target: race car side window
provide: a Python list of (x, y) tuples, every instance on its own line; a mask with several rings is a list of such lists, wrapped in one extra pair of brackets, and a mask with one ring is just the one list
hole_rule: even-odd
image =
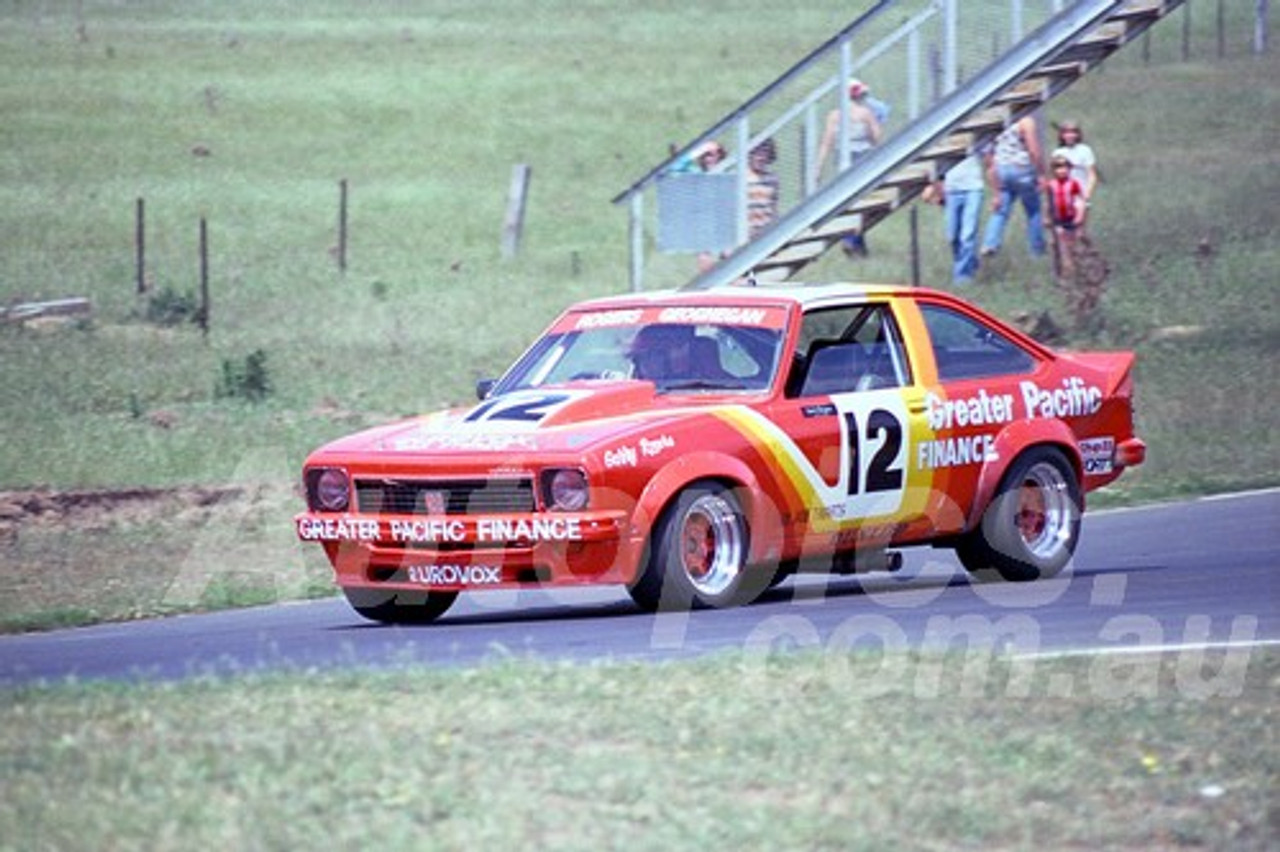
[(804, 318), (794, 365), (787, 383), (787, 396), (809, 396), (897, 387), (910, 383), (910, 372), (901, 338), (888, 306), (883, 304), (865, 304), (810, 311)]
[(920, 309), (929, 334), (940, 380), (945, 381), (1031, 373), (1036, 365), (1035, 357), (1009, 338), (982, 322), (946, 307), (937, 305), (923, 304)]

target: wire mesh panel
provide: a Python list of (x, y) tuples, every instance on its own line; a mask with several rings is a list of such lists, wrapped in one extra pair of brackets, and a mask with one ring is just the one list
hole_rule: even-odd
[(659, 250), (665, 252), (717, 252), (729, 249), (737, 244), (737, 178), (730, 174), (672, 174), (660, 177), (656, 183), (658, 223), (657, 244)]

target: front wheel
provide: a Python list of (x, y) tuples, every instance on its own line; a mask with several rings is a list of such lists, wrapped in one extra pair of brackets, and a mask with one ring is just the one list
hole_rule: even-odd
[(1075, 471), (1061, 451), (1048, 447), (1034, 447), (1020, 455), (1005, 474), (993, 499), (985, 511), (979, 526), (964, 537), (955, 550), (965, 569), (981, 578), (995, 574), (1008, 581), (1028, 581), (1055, 576), (1068, 564), (1078, 543), (1081, 518), (1081, 490)]
[(426, 624), (434, 621), (446, 612), (457, 598), (458, 592), (445, 591), (427, 592), (413, 592), (356, 588), (345, 588), (343, 592), (352, 608), (360, 615), (369, 620), (390, 624)]
[(646, 610), (688, 609), (692, 606), (723, 607), (750, 602), (763, 591), (770, 578), (767, 573), (747, 570), (749, 539), (747, 524), (738, 500), (728, 488), (715, 483), (699, 483), (685, 488), (663, 512), (653, 531), (644, 567), (639, 578), (628, 590), (634, 601)]

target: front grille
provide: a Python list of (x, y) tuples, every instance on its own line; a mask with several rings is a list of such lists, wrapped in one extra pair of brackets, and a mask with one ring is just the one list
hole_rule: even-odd
[(433, 514), (437, 505), (443, 506), (445, 515), (471, 515), (533, 512), (535, 508), (533, 483), (530, 477), (506, 479), (395, 480), (391, 479), (357, 479), (355, 485), (358, 512), (366, 514), (400, 515)]

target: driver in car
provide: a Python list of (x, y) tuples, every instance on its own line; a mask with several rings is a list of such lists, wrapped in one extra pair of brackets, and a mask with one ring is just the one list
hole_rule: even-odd
[(732, 378), (719, 364), (718, 348), (711, 337), (698, 337), (692, 325), (657, 324), (640, 329), (630, 344), (628, 355), (634, 366), (633, 377), (658, 382), (720, 382)]
[(692, 375), (692, 354), (694, 330), (692, 326), (670, 325), (652, 325), (640, 329), (631, 342), (628, 355), (634, 366), (633, 378), (659, 381), (688, 378)]

